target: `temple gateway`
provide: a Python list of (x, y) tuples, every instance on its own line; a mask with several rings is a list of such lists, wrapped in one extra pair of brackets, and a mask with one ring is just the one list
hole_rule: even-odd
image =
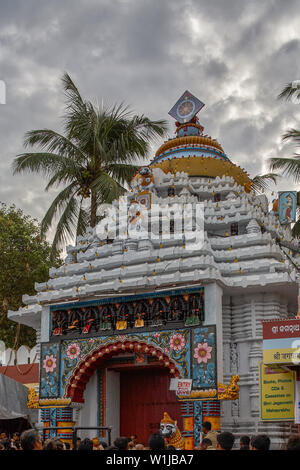
[[(175, 421), (183, 436), (186, 449), (191, 449), (199, 443), (202, 422), (210, 420), (214, 428), (242, 434), (268, 433), (273, 444), (279, 444), (291, 431), (291, 422), (263, 422), (259, 415), (259, 365), (263, 358), (262, 341), (262, 321), (292, 317), (297, 309), (296, 251), (298, 244), (293, 240), (289, 226), (280, 224), (276, 212), (269, 209), (267, 197), (253, 192), (251, 179), (245, 170), (233, 163), (216, 140), (205, 133), (196, 116), (204, 104), (186, 91), (169, 113), (176, 119), (175, 137), (163, 143), (148, 166), (140, 169), (132, 180), (130, 190), (106, 210), (98, 226), (94, 228), (87, 227), (86, 236), (76, 238), (76, 246), (68, 246), (64, 265), (50, 270), (48, 283), (36, 283), (36, 296), (23, 296), (24, 307), (8, 315), (11, 320), (33, 327), (36, 331), (40, 363), (39, 387), (32, 401), (40, 408), (40, 422), (45, 428), (74, 426), (81, 427), (111, 427), (112, 438), (137, 434), (139, 442), (147, 444), (149, 435), (157, 431), (165, 411)], [(67, 440), (72, 438), (71, 430), (61, 429), (57, 436)], [(83, 435), (95, 437), (97, 430), (86, 430)]]

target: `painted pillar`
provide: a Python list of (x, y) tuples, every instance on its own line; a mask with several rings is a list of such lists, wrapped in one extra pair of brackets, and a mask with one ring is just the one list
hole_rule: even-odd
[(218, 400), (204, 400), (203, 403), (202, 411), (203, 415), (203, 422), (208, 421), (211, 423), (212, 427), (211, 429), (214, 431), (220, 431), (220, 401)]
[(192, 402), (184, 402), (181, 406), (183, 422), (183, 428), (182, 435), (184, 439), (185, 446), (185, 450), (193, 450), (194, 448), (194, 403)]
[(64, 442), (72, 443), (72, 429), (51, 430), (47, 431), (47, 428), (56, 427), (68, 427), (73, 428), (75, 424), (73, 420), (73, 409), (69, 407), (63, 408), (49, 408), (41, 409), (41, 420), (44, 426), (44, 439), (52, 438), (56, 437)]

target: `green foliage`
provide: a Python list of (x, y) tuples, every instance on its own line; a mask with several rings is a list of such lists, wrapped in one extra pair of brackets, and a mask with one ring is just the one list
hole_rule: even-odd
[(278, 99), (284, 99), (287, 101), (289, 101), (293, 99), (293, 98), (300, 99), (300, 85), (298, 82), (295, 86), (295, 82), (291, 82), (286, 85), (278, 96)]
[[(23, 344), (32, 347), (35, 345), (35, 330), (27, 326), (21, 325), (18, 339), (18, 344), (15, 344), (16, 331), (18, 324), (7, 319), (7, 310), (17, 310), (24, 305), (21, 297), (25, 294), (32, 295), (36, 294), (34, 287), (34, 282), (44, 282), (49, 279), (49, 268), (53, 265), (50, 260), (51, 246), (40, 236), (40, 228), (35, 220), (18, 209), (14, 206), (8, 207), (3, 202), (0, 206), (0, 264), (1, 268), (0, 273), (0, 339), (5, 342), (6, 347), (17, 347)], [(54, 261), (54, 266), (59, 266), (62, 262), (58, 256)]]
[(66, 100), (65, 113), (63, 118), (64, 130), (63, 135), (49, 129), (40, 129), (27, 132), (24, 143), (25, 147), (38, 147), (40, 151), (21, 154), (14, 160), (13, 167), (14, 173), (29, 172), (40, 173), (49, 179), (45, 190), (63, 185), (63, 189), (54, 200), (44, 217), (41, 224), (42, 234), (45, 235), (58, 217), (52, 248), (53, 255), (63, 245), (75, 237), (83, 234), (88, 224), (93, 227), (97, 224), (97, 210), (100, 204), (110, 203), (125, 192), (127, 184), (139, 168), (138, 159), (146, 157), (149, 150), (150, 142), (155, 138), (164, 136), (167, 128), (166, 121), (151, 121), (147, 117), (134, 115), (123, 105), (115, 106), (110, 109), (98, 108), (88, 101), (84, 101), (69, 75), (65, 73), (62, 80)]
[(251, 188), (256, 194), (262, 193), (270, 188), (270, 183), (276, 184), (277, 182), (278, 175), (274, 173), (267, 173), (269, 174), (260, 175), (256, 175), (252, 180), (253, 184)]

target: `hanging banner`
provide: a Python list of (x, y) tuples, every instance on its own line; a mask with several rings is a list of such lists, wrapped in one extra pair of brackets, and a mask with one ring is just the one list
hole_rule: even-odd
[(279, 191), (278, 194), (278, 210), (279, 220), (280, 224), (287, 225), (296, 221), (297, 194), (297, 191)]
[(295, 413), (295, 387), (296, 381), (295, 376), (295, 372), (275, 365), (271, 367), (260, 362), (259, 386), (260, 394), (260, 421), (294, 421)]

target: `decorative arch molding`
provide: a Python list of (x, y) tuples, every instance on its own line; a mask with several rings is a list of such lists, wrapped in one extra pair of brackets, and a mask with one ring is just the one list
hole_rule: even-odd
[(158, 347), (142, 341), (130, 340), (124, 342), (120, 341), (111, 342), (101, 346), (100, 348), (96, 349), (82, 360), (74, 370), (65, 388), (65, 392), (64, 397), (68, 397), (72, 399), (72, 402), (80, 403), (84, 403), (84, 392), (87, 384), (93, 374), (101, 365), (114, 356), (118, 355), (123, 352), (138, 353), (144, 353), (156, 357), (161, 366), (169, 369), (169, 372), (172, 377), (180, 377), (180, 372), (175, 363), (169, 356), (168, 354)]

